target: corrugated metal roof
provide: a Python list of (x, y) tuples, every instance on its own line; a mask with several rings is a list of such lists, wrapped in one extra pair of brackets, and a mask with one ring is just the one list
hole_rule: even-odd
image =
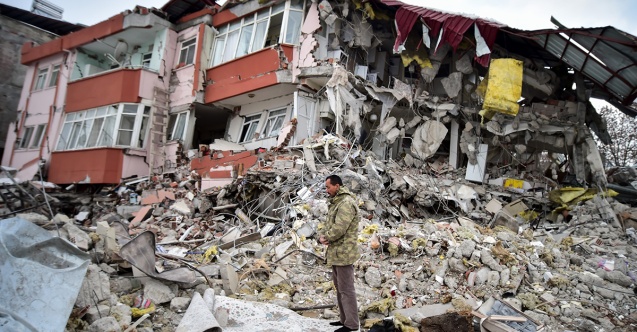
[(608, 92), (624, 105), (631, 105), (637, 96), (637, 38), (613, 27), (608, 27), (549, 30), (541, 30), (523, 33), (531, 37), (543, 48), (556, 57), (575, 69), (600, 86)]
[(79, 30), (85, 27), (84, 25), (71, 23), (64, 21), (51, 18), (32, 13), (22, 9), (10, 6), (4, 4), (0, 4), (0, 15), (6, 16), (11, 18), (31, 25), (60, 36)]
[(191, 13), (198, 11), (208, 6), (214, 6), (216, 1), (214, 0), (170, 0), (160, 9), (167, 13), (170, 21), (174, 23), (180, 18)]

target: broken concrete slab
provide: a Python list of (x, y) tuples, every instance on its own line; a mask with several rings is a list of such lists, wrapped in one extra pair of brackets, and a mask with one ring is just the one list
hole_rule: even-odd
[[(176, 329), (177, 332), (221, 332), (222, 329), (212, 312), (215, 303), (208, 303), (199, 293), (195, 292), (193, 294), (192, 300), (188, 299), (190, 303), (184, 316)], [(207, 289), (205, 294), (209, 294)]]

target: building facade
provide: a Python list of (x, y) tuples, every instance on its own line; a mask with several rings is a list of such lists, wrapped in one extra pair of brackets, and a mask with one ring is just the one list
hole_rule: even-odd
[[(383, 159), (404, 159), (415, 166), (440, 158), (452, 168), (467, 167), (467, 178), (485, 182), (485, 165), (537, 160), (547, 152), (572, 158), (578, 179), (603, 181), (591, 132), (605, 140), (604, 125), (587, 98), (592, 96), (606, 99), (628, 114), (635, 111), (628, 106), (637, 93), (636, 65), (637, 60), (626, 52), (612, 51), (634, 42), (634, 38), (613, 28), (518, 31), (488, 20), (408, 5), (391, 0), (331, 2), (325, 0), (229, 1), (222, 6), (195, 0), (172, 0), (159, 10), (138, 7), (97, 24), (40, 45), (24, 44), (21, 61), (28, 69), (18, 109), (20, 115), (7, 139), (3, 164), (20, 169), (20, 177), (28, 179), (37, 173), (38, 165), (45, 165), (49, 181), (56, 183), (119, 183), (122, 179), (169, 171), (185, 155), (196, 156), (202, 145), (218, 150), (301, 148), (322, 134), (337, 135)], [(579, 47), (570, 42), (580, 37)], [(618, 61), (600, 61), (612, 56)]]

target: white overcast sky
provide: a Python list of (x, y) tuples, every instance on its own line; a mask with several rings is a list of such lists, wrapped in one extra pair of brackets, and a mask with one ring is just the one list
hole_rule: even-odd
[[(526, 0), (403, 0), (403, 2), (434, 9), (475, 15), (484, 18), (495, 20), (515, 28), (531, 30), (535, 29), (554, 28), (549, 18), (553, 16), (567, 27), (594, 27), (611, 25), (626, 32), (637, 35), (637, 0)], [(133, 9), (135, 5), (160, 8), (169, 0), (112, 0), (106, 1), (72, 0), (48, 0), (64, 9), (63, 19), (69, 22), (91, 25), (104, 20), (118, 13), (128, 9)], [(1, 3), (28, 10), (31, 6), (32, 0), (0, 0)]]

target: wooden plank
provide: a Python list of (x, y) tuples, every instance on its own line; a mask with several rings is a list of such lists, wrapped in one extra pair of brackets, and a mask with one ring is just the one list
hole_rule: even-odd
[(251, 242), (261, 239), (261, 233), (257, 232), (239, 238), (233, 241), (230, 241), (226, 243), (220, 245), (219, 248), (224, 250), (227, 249)]
[(527, 318), (519, 316), (514, 316), (496, 315), (492, 315), (487, 318), (489, 319), (499, 321), (507, 321), (522, 322), (526, 322), (527, 320)]

